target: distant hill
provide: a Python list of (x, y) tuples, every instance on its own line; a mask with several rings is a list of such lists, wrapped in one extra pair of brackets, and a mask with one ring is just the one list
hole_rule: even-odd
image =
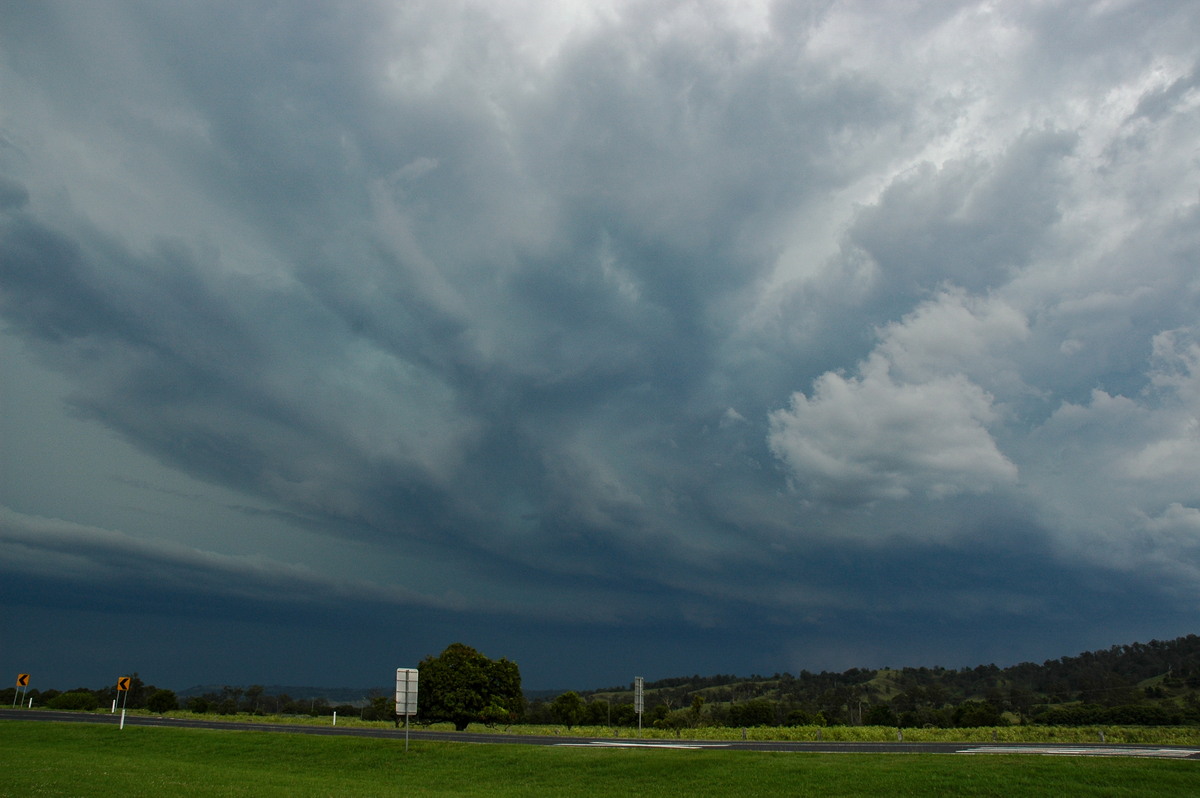
[[(346, 704), (358, 706), (367, 705), (372, 695), (392, 695), (394, 688), (375, 687), (371, 688), (326, 687), (283, 685), (263, 685), (262, 696), (287, 696), (296, 701), (317, 700), (323, 699), (332, 705)], [(245, 691), (248, 686), (210, 685), (196, 685), (176, 692), (181, 701), (187, 698), (209, 695), (220, 695), (229, 687)]]
[[(1189, 635), (1173, 640), (1121, 645), (1037, 664), (1026, 662), (1004, 668), (984, 664), (973, 668), (916, 667), (874, 670), (855, 668), (839, 673), (802, 671), (797, 675), (777, 673), (771, 676), (698, 675), (666, 678), (644, 684), (646, 691), (696, 693), (711, 691), (725, 692), (742, 687), (751, 695), (801, 682), (817, 686), (870, 686), (873, 693), (900, 693), (905, 683), (939, 684), (965, 695), (980, 694), (992, 683), (1007, 687), (1021, 687), (1047, 697), (1080, 699), (1099, 698), (1102, 693), (1133, 686), (1160, 677), (1200, 689), (1200, 636)], [(580, 691), (581, 695), (616, 695), (633, 692), (631, 685)]]
[[(964, 711), (1008, 717), (1010, 721), (1032, 720), (1049, 723), (1100, 722), (1104, 719), (1129, 723), (1200, 722), (1200, 636), (1190, 635), (1173, 640), (1121, 645), (1037, 664), (1026, 662), (1004, 668), (988, 665), (958, 669), (919, 667), (873, 670), (855, 668), (839, 673), (802, 671), (798, 674), (740, 677), (729, 675), (675, 677), (645, 683), (647, 706), (688, 707), (698, 698), (710, 707), (742, 710), (747, 704), (756, 704), (763, 722), (821, 722), (858, 724), (866, 722), (943, 725), (961, 723)], [(616, 704), (632, 702), (632, 686), (580, 692), (583, 696)]]

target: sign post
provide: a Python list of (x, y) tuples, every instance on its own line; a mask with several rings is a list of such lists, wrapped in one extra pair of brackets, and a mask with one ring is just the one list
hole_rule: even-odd
[[(16, 686), (21, 689), (21, 702), (24, 703), (24, 698), (27, 694), (30, 677), (30, 674), (26, 673), (22, 673), (17, 675)], [(17, 694), (14, 690), (14, 702), (13, 707), (17, 707)]]
[(638, 737), (640, 738), (642, 727), (642, 719), (644, 711), (644, 678), (639, 676), (634, 679), (634, 703), (635, 709), (638, 719)]
[(396, 690), (395, 695), (396, 715), (405, 717), (405, 750), (408, 751), (409, 743), (410, 717), (417, 713), (418, 691), (418, 668), (397, 668), (396, 673)]
[(118, 692), (123, 693), (121, 706), (122, 710), (119, 728), (123, 730), (125, 718), (128, 693), (130, 689), (131, 677), (127, 676), (118, 677), (116, 688)]

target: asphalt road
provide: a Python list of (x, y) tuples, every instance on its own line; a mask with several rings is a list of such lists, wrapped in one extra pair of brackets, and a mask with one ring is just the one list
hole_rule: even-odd
[[(1125, 756), (1200, 760), (1200, 747), (1101, 744), (1005, 743), (890, 742), (884, 743), (854, 742), (699, 741), (638, 739), (633, 737), (597, 738), (412, 730), (408, 733), (411, 740), (489, 744), (510, 744), (581, 747), (632, 747), (686, 750), (713, 749), (809, 753), (1002, 754), (1081, 756)], [(272, 724), (134, 715), (126, 715), (125, 724), (132, 726), (167, 727), (219, 730), (249, 730), (269, 732), (363, 737), (404, 740), (405, 729), (334, 726)], [(67, 712), (23, 709), (0, 709), (0, 718), (36, 721), (77, 722), (119, 725), (120, 714)]]

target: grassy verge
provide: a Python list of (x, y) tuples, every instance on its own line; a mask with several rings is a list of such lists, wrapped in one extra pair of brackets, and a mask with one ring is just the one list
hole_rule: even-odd
[(819, 796), (897, 795), (1029, 796), (1060, 793), (1075, 796), (1151, 796), (1195, 794), (1200, 785), (1200, 762), (1166, 760), (944, 755), (773, 754), (706, 749), (696, 750), (600, 749), (414, 742), (406, 754), (402, 741), (281, 734), (251, 731), (222, 732), (169, 728), (0, 721), (0, 749), (5, 752), (0, 778), (0, 796), (289, 796), (383, 796), (590, 796), (612, 792), (634, 796)]
[[(1200, 727), (1190, 726), (1132, 727), (1098, 726), (1010, 726), (978, 728), (907, 728), (902, 730), (904, 742), (1093, 743), (1200, 746)], [(676, 731), (649, 727), (642, 729), (640, 736), (644, 739), (736, 740), (894, 742), (898, 739), (897, 728), (876, 726), (846, 727), (797, 726), (793, 727), (753, 727), (745, 730), (725, 727), (703, 727)], [(637, 735), (636, 729), (601, 726), (578, 726), (568, 729), (564, 726), (524, 725), (492, 728), (473, 723), (468, 730), (475, 733), (501, 732), (509, 734), (559, 736), (628, 738)], [(265, 716), (197, 714), (179, 711), (167, 713), (167, 717), (259, 723), (296, 724), (330, 726), (334, 720), (330, 717), (288, 716), (271, 715)], [(391, 722), (364, 721), (354, 716), (337, 717), (338, 727), (391, 728)], [(412, 729), (452, 730), (452, 724), (434, 724), (430, 726), (413, 726)]]

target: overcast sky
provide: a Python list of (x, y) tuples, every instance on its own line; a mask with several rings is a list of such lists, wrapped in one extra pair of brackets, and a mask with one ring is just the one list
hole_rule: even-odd
[(596, 687), (675, 675), (1022, 662), (1197, 632), (1200, 573), (1200, 17), (1193, 2), (540, 2), (141, 2), (0, 2), (0, 666), (40, 687), (101, 686), (132, 670), (161, 687), (214, 683), (388, 685), (393, 671), (457, 641), (518, 662), (527, 688)]

